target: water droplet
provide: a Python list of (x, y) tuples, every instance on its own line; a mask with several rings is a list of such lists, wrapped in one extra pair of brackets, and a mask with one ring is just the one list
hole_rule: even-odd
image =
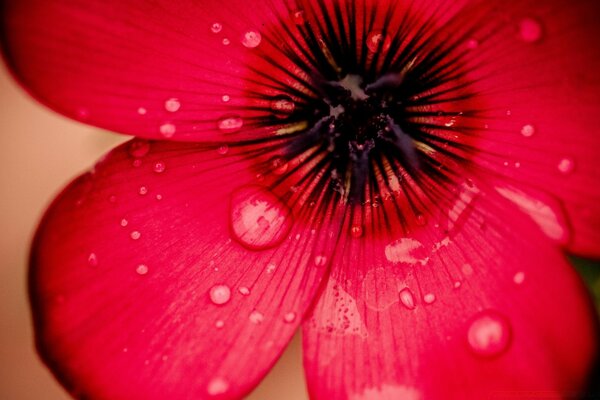
[(322, 267), (326, 265), (327, 263), (327, 257), (325, 256), (319, 255), (315, 257), (314, 262), (317, 267)]
[(260, 312), (255, 310), (254, 311), (250, 313), (249, 318), (250, 322), (254, 324), (258, 324), (262, 323), (264, 319), (264, 315)]
[(128, 220), (126, 219), (122, 219), (120, 223), (120, 224), (122, 227), (126, 227), (128, 224)]
[(381, 51), (387, 51), (391, 44), (390, 38), (386, 36), (383, 32), (379, 31), (373, 31), (368, 34), (366, 44), (369, 50), (374, 53)]
[(94, 267), (98, 265), (98, 259), (96, 254), (94, 253), (90, 253), (88, 257), (88, 265)]
[(497, 312), (490, 310), (486, 310), (479, 313), (470, 323), (467, 334), (467, 340), (470, 348), (475, 354), (486, 357), (495, 356), (501, 353), (507, 349), (511, 340), (511, 328), (507, 319)]
[(269, 264), (268, 264), (266, 268), (266, 272), (270, 274), (271, 273), (273, 273), (276, 269), (276, 265), (271, 263)]
[(229, 384), (225, 379), (221, 378), (214, 378), (208, 383), (207, 388), (207, 393), (212, 396), (220, 395), (225, 393), (227, 392), (229, 388)]
[(216, 22), (211, 25), (211, 30), (213, 33), (217, 33), (221, 32), (222, 28), (222, 24), (217, 22)]
[(429, 293), (424, 295), (423, 300), (426, 304), (431, 304), (436, 301), (436, 297), (433, 293)]
[(142, 160), (140, 159), (135, 159), (132, 164), (135, 168), (137, 168), (141, 166), (142, 164)]
[(150, 149), (150, 143), (146, 140), (136, 139), (129, 143), (128, 150), (129, 155), (135, 158), (140, 158), (145, 156), (149, 153)]
[(250, 293), (250, 289), (247, 287), (243, 286), (239, 288), (239, 293), (245, 296), (248, 296)]
[(296, 318), (296, 313), (292, 312), (289, 312), (284, 315), (284, 321), (288, 323), (292, 323)]
[(239, 130), (243, 127), (244, 123), (243, 119), (239, 116), (235, 115), (226, 116), (218, 120), (217, 126), (222, 132), (229, 133), (235, 132)]
[(455, 281), (454, 286), (455, 289), (457, 289), (461, 287), (462, 285), (463, 284), (459, 281)]
[(156, 162), (153, 169), (154, 169), (154, 172), (159, 173), (161, 173), (165, 171), (166, 167), (165, 163), (161, 161), (157, 162)]
[(223, 155), (227, 154), (229, 150), (229, 149), (228, 145), (221, 145), (217, 150), (218, 154)]
[(407, 309), (411, 310), (415, 308), (415, 301), (414, 296), (411, 290), (407, 287), (404, 287), (399, 293), (399, 298), (401, 302)]
[(163, 199), (163, 196), (160, 194), (158, 194), (155, 196), (156, 200), (160, 200), (159, 201)]
[(223, 320), (217, 320), (215, 323), (215, 327), (219, 329), (223, 328), (225, 324)]
[(141, 115), (145, 115), (147, 112), (146, 108), (142, 107), (139, 107), (137, 111), (138, 114)]
[(519, 30), (520, 38), (525, 42), (529, 43), (533, 43), (538, 41), (542, 38), (543, 34), (543, 29), (541, 24), (536, 20), (532, 18), (523, 18), (519, 23)]
[(221, 98), (223, 102), (229, 102), (230, 100), (230, 96), (228, 95), (223, 95), (222, 98)]
[(360, 238), (363, 234), (363, 229), (361, 225), (353, 225), (351, 228), (351, 236), (354, 238)]
[(141, 264), (136, 267), (136, 273), (140, 275), (145, 275), (147, 274), (149, 270), (148, 266), (144, 264)]
[(210, 289), (209, 294), (210, 298), (213, 303), (218, 305), (222, 305), (226, 303), (230, 300), (231, 296), (231, 291), (229, 287), (225, 285), (215, 285)]
[(144, 186), (141, 186), (139, 189), (139, 194), (142, 195), (146, 195), (148, 192), (148, 188)]
[(280, 157), (276, 157), (272, 160), (271, 164), (273, 169), (273, 173), (277, 175), (283, 175), (287, 172), (288, 168), (288, 164), (284, 158)]
[(166, 99), (164, 106), (167, 112), (176, 112), (180, 109), (181, 105), (179, 99), (175, 98), (171, 98), (167, 100)]
[(525, 137), (529, 137), (533, 136), (536, 132), (535, 128), (534, 126), (530, 124), (525, 124), (521, 129), (521, 134)]
[(242, 40), (242, 44), (246, 47), (249, 48), (254, 48), (258, 46), (261, 42), (262, 38), (260, 33), (256, 31), (251, 30), (244, 33)]
[(561, 173), (566, 175), (567, 174), (572, 173), (575, 167), (575, 162), (570, 158), (564, 158), (562, 159), (561, 159), (558, 165), (558, 169)]
[(170, 123), (163, 123), (159, 128), (160, 133), (165, 137), (168, 138), (172, 137), (175, 133), (176, 132), (176, 128), (174, 124)]
[(230, 40), (228, 38), (224, 38), (222, 41), (222, 44), (227, 46), (228, 45), (230, 44)]
[(297, 25), (302, 25), (306, 23), (305, 14), (306, 13), (302, 10), (297, 10), (292, 13), (292, 18), (293, 22)]
[(247, 186), (239, 189), (232, 194), (231, 203), (230, 222), (233, 238), (242, 245), (253, 250), (262, 250), (274, 247), (283, 241), (293, 225), (293, 219), (290, 210), (278, 198), (261, 187), (255, 186)]
[(461, 267), (461, 269), (462, 273), (466, 276), (469, 276), (473, 274), (473, 268), (470, 264), (466, 263)]
[(525, 273), (521, 271), (520, 271), (516, 273), (513, 278), (514, 283), (519, 285), (523, 283), (525, 279)]
[(270, 106), (276, 118), (284, 119), (290, 116), (294, 112), (295, 108), (295, 102), (288, 96), (284, 95), (280, 95), (275, 97), (271, 100)]
[(130, 235), (131, 239), (136, 240), (137, 240), (141, 237), (141, 233), (138, 231), (132, 231)]

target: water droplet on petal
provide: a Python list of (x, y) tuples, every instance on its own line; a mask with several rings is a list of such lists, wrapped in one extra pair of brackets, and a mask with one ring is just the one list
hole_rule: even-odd
[(399, 297), (400, 301), (407, 309), (411, 310), (415, 308), (415, 301), (414, 296), (411, 290), (408, 287), (404, 287), (399, 293)]
[(131, 239), (136, 240), (137, 240), (141, 237), (141, 233), (138, 231), (132, 231), (130, 235)]
[(283, 175), (287, 172), (288, 168), (288, 164), (284, 158), (280, 157), (275, 157), (271, 163), (273, 169), (273, 173), (277, 175)]
[(320, 255), (319, 255), (315, 257), (314, 262), (317, 267), (322, 267), (326, 265), (327, 263), (327, 257)]
[(122, 219), (120, 223), (120, 224), (122, 227), (126, 227), (128, 224), (128, 220), (126, 219)]
[(154, 172), (159, 173), (161, 173), (165, 171), (166, 167), (165, 163), (161, 161), (157, 162), (156, 162), (154, 166)]
[(262, 38), (260, 33), (256, 31), (251, 30), (244, 33), (242, 40), (242, 44), (246, 47), (249, 48), (254, 48), (258, 46), (261, 42)]
[(229, 115), (231, 116), (226, 116), (218, 120), (217, 125), (218, 129), (225, 133), (231, 133), (235, 132), (239, 130), (243, 127), (244, 123), (243, 119), (239, 116), (235, 115)]
[(175, 134), (176, 130), (176, 128), (174, 124), (170, 123), (163, 123), (159, 128), (160, 133), (166, 138), (170, 138)]
[(253, 250), (262, 250), (274, 247), (283, 241), (293, 225), (293, 219), (290, 210), (274, 195), (262, 188), (257, 186), (242, 187), (232, 194), (231, 203), (230, 222), (233, 238), (242, 245)]
[(135, 158), (139, 158), (143, 157), (149, 153), (150, 149), (150, 144), (147, 140), (137, 139), (129, 143), (128, 150), (129, 155)]
[(523, 283), (525, 279), (525, 273), (521, 271), (515, 274), (513, 278), (514, 283), (519, 285)]
[(136, 273), (140, 275), (145, 275), (148, 273), (149, 269), (145, 264), (141, 264), (136, 267)]
[(462, 273), (466, 276), (469, 276), (473, 274), (473, 268), (470, 264), (466, 263), (461, 267), (461, 269)]
[(429, 293), (424, 295), (423, 300), (426, 304), (431, 304), (436, 301), (436, 297), (433, 293)]
[(222, 28), (222, 24), (217, 22), (216, 22), (211, 25), (211, 30), (213, 33), (217, 33), (221, 32)]
[(147, 187), (143, 186), (142, 185), (139, 189), (139, 194), (141, 195), (145, 195), (149, 192), (148, 191)]
[(543, 34), (543, 29), (541, 24), (536, 20), (532, 18), (523, 18), (519, 23), (519, 32), (521, 39), (525, 42), (529, 43), (533, 43), (538, 41), (542, 38)]
[(360, 238), (363, 234), (363, 230), (362, 226), (358, 225), (354, 225), (351, 229), (351, 236), (354, 238)]
[(169, 112), (176, 112), (180, 109), (181, 105), (179, 99), (175, 98), (171, 98), (167, 100), (166, 100), (164, 105), (166, 110)]
[(222, 41), (222, 44), (227, 46), (228, 45), (230, 44), (230, 40), (228, 38), (224, 38)]
[(215, 327), (219, 329), (223, 328), (225, 324), (223, 320), (217, 320), (215, 323)]
[(91, 253), (88, 257), (88, 265), (94, 267), (98, 265), (98, 259), (96, 254), (95, 253)]
[(381, 51), (385, 51), (389, 49), (391, 44), (390, 38), (386, 36), (383, 32), (379, 31), (373, 31), (368, 34), (366, 44), (369, 50), (374, 53)]
[(243, 296), (248, 296), (250, 293), (250, 289), (247, 287), (243, 286), (238, 289), (240, 294), (245, 295)]
[(455, 281), (454, 286), (455, 289), (457, 289), (461, 287), (462, 285), (463, 284), (459, 281)]
[(222, 98), (221, 98), (223, 102), (229, 102), (230, 100), (230, 96), (228, 95), (223, 95)]
[(288, 323), (292, 323), (296, 318), (296, 313), (292, 312), (291, 312), (284, 314), (284, 321)]
[(207, 388), (207, 393), (212, 396), (215, 396), (223, 394), (227, 392), (229, 388), (229, 384), (225, 379), (221, 378), (214, 378), (208, 383)]
[(280, 95), (273, 98), (270, 104), (271, 109), (276, 118), (284, 119), (290, 116), (294, 112), (295, 108), (295, 104), (293, 100), (288, 96), (284, 95)]
[(213, 303), (218, 305), (222, 305), (226, 303), (230, 300), (231, 296), (231, 291), (229, 287), (225, 285), (215, 285), (210, 289), (209, 294), (210, 298)]
[(306, 23), (305, 14), (306, 13), (302, 10), (297, 10), (292, 13), (292, 19), (296, 25), (302, 25)]
[(147, 112), (146, 108), (142, 107), (139, 107), (137, 111), (139, 115), (145, 115)]
[(575, 167), (575, 162), (570, 158), (564, 158), (562, 159), (561, 159), (558, 165), (558, 169), (561, 173), (566, 175), (567, 174), (572, 173)]
[(273, 273), (276, 269), (276, 265), (271, 263), (267, 265), (266, 272), (270, 274), (271, 273)]
[(486, 310), (479, 313), (470, 323), (467, 334), (467, 339), (469, 347), (475, 354), (486, 357), (495, 356), (505, 351), (509, 346), (511, 339), (511, 328), (507, 319), (497, 312), (490, 310)]
[(525, 137), (530, 137), (534, 135), (536, 131), (534, 126), (530, 124), (526, 124), (528, 125), (524, 125), (521, 129), (521, 134)]
[(226, 145), (221, 145), (217, 150), (218, 154), (223, 155), (227, 154), (229, 150), (229, 147)]
[(249, 318), (250, 322), (254, 324), (258, 324), (262, 323), (264, 319), (264, 315), (260, 312), (255, 310), (256, 311), (251, 312), (249, 316)]

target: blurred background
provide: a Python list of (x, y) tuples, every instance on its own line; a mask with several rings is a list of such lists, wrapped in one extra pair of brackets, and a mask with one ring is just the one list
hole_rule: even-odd
[[(37, 223), (50, 202), (68, 182), (90, 166), (104, 153), (127, 138), (73, 122), (50, 111), (32, 100), (10, 77), (4, 65), (0, 63), (0, 227), (2, 231), (0, 238), (0, 400), (66, 400), (70, 399), (35, 354), (26, 287), (27, 261), (30, 243)], [(306, 392), (301, 364), (300, 336), (296, 336), (288, 350), (269, 375), (248, 399), (253, 400), (303, 400), (308, 399)]]

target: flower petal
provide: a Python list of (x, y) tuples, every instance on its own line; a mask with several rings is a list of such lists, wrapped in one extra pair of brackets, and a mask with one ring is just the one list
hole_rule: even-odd
[(48, 211), (38, 231), (33, 248), (30, 284), (38, 347), (43, 357), (68, 390), (78, 397), (101, 399), (136, 399), (239, 398), (253, 388), (273, 364), (294, 333), (320, 282), (325, 269), (315, 267), (306, 248), (321, 240), (320, 233), (309, 231), (309, 225), (294, 222), (297, 216), (278, 197), (263, 187), (247, 161), (256, 149), (240, 148), (207, 148), (196, 145), (136, 140), (114, 150), (89, 173), (77, 179), (61, 194)]
[(492, 191), (479, 190), (470, 200), (468, 207), (457, 207), (461, 224), (449, 231), (430, 225), (400, 237), (398, 232), (371, 238), (366, 231), (361, 241), (350, 234), (340, 242), (341, 250), (333, 261), (332, 276), (304, 327), (305, 366), (311, 397), (316, 399), (389, 400), (394, 399), (413, 400), (506, 398), (523, 396), (529, 398), (562, 398), (582, 390), (597, 349), (597, 335), (595, 314), (584, 288), (576, 274), (557, 249), (550, 245), (531, 223)]

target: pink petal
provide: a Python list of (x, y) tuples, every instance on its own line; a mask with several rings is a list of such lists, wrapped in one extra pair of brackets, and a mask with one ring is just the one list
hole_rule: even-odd
[(595, 313), (584, 287), (559, 251), (546, 240), (535, 226), (492, 190), (479, 189), (469, 202), (469, 207), (457, 207), (460, 226), (450, 230), (430, 223), (409, 233), (403, 233), (398, 229), (379, 236), (366, 229), (361, 239), (346, 231), (340, 242), (340, 250), (332, 261), (331, 276), (312, 313), (304, 324), (304, 361), (311, 398), (320, 399), (434, 400), (506, 398), (564, 398), (584, 390), (586, 379), (597, 352), (597, 334)]
[(250, 168), (248, 161), (260, 148), (216, 148), (136, 140), (114, 150), (91, 171), (74, 181), (55, 201), (47, 213), (38, 231), (32, 252), (30, 287), (34, 311), (37, 343), (42, 356), (66, 388), (76, 397), (102, 399), (138, 399), (239, 398), (251, 390), (272, 366), (294, 333), (320, 282), (326, 268), (316, 268), (306, 249), (324, 240), (307, 225), (296, 221), (298, 216), (257, 179), (255, 166)]

